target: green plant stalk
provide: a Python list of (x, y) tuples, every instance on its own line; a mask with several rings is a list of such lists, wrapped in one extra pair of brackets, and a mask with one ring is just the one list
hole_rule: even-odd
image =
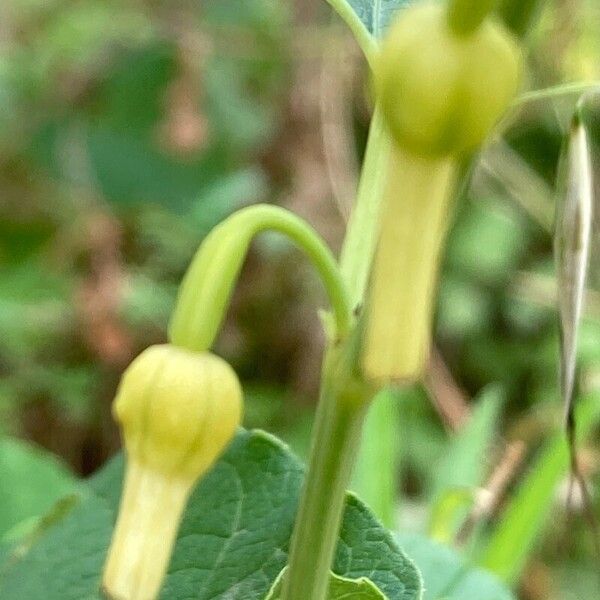
[(352, 488), (379, 518), (385, 526), (392, 530), (396, 529), (396, 520), (398, 489), (398, 478), (400, 455), (398, 432), (399, 417), (398, 410), (399, 396), (390, 388), (386, 388), (376, 395), (365, 419), (361, 448), (354, 473)]
[[(377, 224), (385, 186), (391, 143), (389, 134), (386, 130), (380, 108), (375, 109), (366, 151), (357, 199), (341, 255), (341, 269), (353, 306), (359, 306), (363, 303), (366, 285), (378, 234)], [(501, 0), (498, 11), (507, 26), (519, 38), (523, 39), (533, 23), (533, 19), (544, 0)], [(353, 487), (359, 496), (367, 498), (385, 497), (388, 487), (383, 476), (377, 480), (382, 483), (382, 488), (372, 488), (375, 481), (360, 475), (379, 470), (381, 458), (364, 445), (359, 454), (360, 470), (355, 478)], [(396, 433), (397, 423), (388, 417), (385, 410), (373, 410), (373, 417), (369, 416), (364, 426), (363, 439), (368, 440), (393, 438)], [(382, 508), (378, 502), (374, 507), (378, 516), (384, 519), (389, 508)], [(389, 447), (387, 464), (394, 464), (394, 449)], [(398, 475), (392, 472), (391, 480), (397, 479)], [(398, 489), (398, 484), (393, 484), (394, 489)]]
[[(367, 411), (369, 391), (355, 381), (350, 383), (348, 373), (340, 373), (340, 362), (338, 358), (344, 351), (343, 347), (329, 349), (324, 360), (321, 393), (316, 415), (309, 463), (291, 544), (288, 573), (282, 595), (283, 600), (324, 600), (344, 505), (346, 491), (349, 485), (355, 460), (361, 444), (361, 432)], [(380, 205), (386, 181), (391, 143), (380, 110), (376, 107), (372, 119), (356, 202), (342, 250), (340, 267), (351, 306), (358, 310), (362, 304), (379, 230)], [(346, 340), (347, 345), (355, 340)]]
[(325, 600), (329, 578), (329, 574), (336, 546), (345, 502), (346, 493), (361, 438), (361, 431), (371, 391), (363, 384), (352, 377), (350, 365), (343, 356), (347, 349), (338, 347), (329, 350), (325, 359), (321, 396), (316, 416), (309, 465), (291, 543), (288, 575), (284, 584), (282, 598), (286, 600)]
[(351, 31), (370, 65), (377, 50), (377, 42), (367, 29), (352, 6), (345, 0), (326, 0), (345, 22)]
[(198, 352), (205, 351), (211, 347), (220, 328), (228, 306), (231, 294), (251, 242), (257, 234), (266, 230), (276, 231), (288, 237), (306, 254), (320, 275), (331, 304), (336, 328), (335, 334), (338, 339), (344, 338), (350, 331), (352, 320), (348, 297), (340, 275), (337, 262), (326, 244), (307, 223), (292, 213), (279, 207), (259, 204), (238, 211), (213, 229), (200, 246), (181, 284), (176, 305), (169, 326), (169, 339), (174, 345)]
[(468, 35), (477, 29), (496, 4), (498, 0), (450, 0), (448, 7), (448, 16), (449, 24), (456, 33), (460, 35)]
[[(528, 475), (523, 481), (505, 510), (500, 521), (488, 539), (480, 560), (481, 566), (496, 573), (500, 579), (511, 586), (517, 582), (532, 550), (549, 519), (552, 509), (552, 500), (559, 482), (568, 474), (570, 465), (568, 445), (562, 430), (548, 441)], [(578, 439), (585, 439), (600, 419), (600, 395), (596, 393), (580, 401), (577, 411)]]
[(375, 106), (369, 132), (357, 194), (356, 202), (351, 215), (340, 257), (340, 271), (346, 286), (352, 307), (362, 307), (372, 261), (377, 242), (381, 206), (387, 179), (392, 144), (389, 133), (386, 128), (380, 106)]
[(506, 26), (513, 34), (519, 38), (524, 38), (530, 30), (538, 14), (546, 0), (501, 0), (498, 10), (499, 15)]
[[(340, 258), (340, 269), (353, 307), (360, 308), (363, 304), (370, 270), (379, 232), (379, 219), (388, 173), (392, 143), (380, 107), (376, 104), (370, 127), (356, 200), (345, 237)], [(399, 488), (396, 447), (386, 446), (385, 440), (397, 439), (397, 420), (391, 416), (391, 402), (376, 400), (376, 404), (370, 410), (363, 428), (362, 442), (358, 456), (358, 467), (354, 477), (352, 487), (359, 497), (363, 498), (374, 512), (384, 522), (392, 524), (396, 500), (395, 493)], [(375, 440), (381, 440), (376, 451), (370, 446)], [(390, 467), (386, 474), (381, 467), (382, 461)], [(373, 473), (380, 473), (377, 478), (372, 477)]]

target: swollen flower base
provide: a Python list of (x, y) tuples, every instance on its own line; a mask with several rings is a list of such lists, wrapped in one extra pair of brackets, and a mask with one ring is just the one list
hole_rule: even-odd
[(390, 130), (396, 142), (404, 149), (418, 156), (435, 157), (463, 154), (473, 150), (484, 141), (497, 121), (502, 115), (517, 91), (521, 69), (521, 51), (516, 41), (501, 24), (490, 18), (485, 19), (476, 30), (461, 34), (452, 29), (445, 4), (425, 2), (403, 11), (384, 39), (374, 72), (377, 91)]
[(181, 518), (189, 495), (199, 478), (209, 469), (232, 438), (240, 422), (242, 409), (242, 391), (236, 375), (225, 361), (208, 352), (197, 353), (169, 345), (149, 347), (129, 366), (122, 379), (114, 404), (114, 415), (121, 425), (127, 456), (127, 466), (120, 509), (104, 572), (103, 589), (108, 597), (115, 600), (152, 600), (157, 597), (166, 571)]

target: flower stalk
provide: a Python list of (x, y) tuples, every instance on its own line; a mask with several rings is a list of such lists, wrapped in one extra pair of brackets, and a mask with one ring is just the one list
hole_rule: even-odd
[(233, 436), (240, 422), (242, 406), (242, 391), (236, 375), (225, 361), (209, 353), (196, 353), (169, 345), (160, 345), (149, 348), (136, 358), (123, 375), (113, 407), (114, 415), (121, 425), (127, 457), (125, 480), (119, 513), (104, 571), (102, 585), (105, 595), (112, 600), (155, 600), (166, 572), (181, 519), (189, 496), (196, 483), (214, 463)]
[[(342, 271), (348, 283), (353, 306), (360, 308), (363, 295), (367, 296), (358, 326), (341, 348), (331, 347), (324, 364), (321, 396), (314, 429), (311, 456), (293, 537), (284, 600), (325, 600), (327, 573), (331, 565), (343, 507), (344, 496), (358, 448), (367, 407), (375, 391), (387, 382), (413, 380), (421, 374), (428, 352), (437, 270), (448, 219), (448, 210), (462, 156), (478, 146), (505, 109), (516, 90), (520, 63), (520, 51), (502, 28), (484, 19), (493, 3), (452, 0), (449, 7), (430, 2), (407, 9), (391, 27), (377, 55), (369, 61), (374, 68), (378, 104), (371, 129), (357, 203), (342, 252)], [(349, 368), (333, 359), (344, 354), (345, 349), (352, 358)]]
[(329, 248), (309, 225), (291, 212), (275, 206), (258, 204), (238, 211), (214, 228), (201, 245), (193, 259), (181, 285), (176, 306), (169, 327), (169, 339), (176, 345), (196, 351), (203, 351), (211, 347), (220, 328), (229, 304), (230, 298), (249, 247), (256, 235), (267, 230), (281, 233), (296, 244), (308, 257), (320, 276), (330, 300), (335, 326), (335, 336), (340, 339), (349, 334), (352, 318), (345, 286), (339, 274), (338, 265)]
[(170, 477), (152, 469), (132, 457), (128, 462), (121, 505), (103, 578), (103, 588), (106, 595), (113, 600), (151, 600), (157, 596), (169, 561), (181, 518), (194, 482), (187, 479)]

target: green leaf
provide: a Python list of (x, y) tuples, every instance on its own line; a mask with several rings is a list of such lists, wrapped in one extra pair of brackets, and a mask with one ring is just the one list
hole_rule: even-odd
[(514, 600), (514, 596), (491, 574), (482, 569), (470, 566), (452, 549), (437, 543), (425, 537), (414, 534), (403, 534), (399, 536), (399, 541), (414, 560), (423, 575), (425, 592), (422, 600)]
[(452, 440), (436, 470), (434, 497), (439, 497), (450, 490), (460, 488), (473, 488), (482, 484), (487, 471), (485, 462), (489, 448), (493, 444), (503, 399), (502, 389), (498, 386), (490, 386), (481, 393), (480, 398), (469, 420), (461, 431), (456, 434)]
[(75, 484), (75, 477), (52, 455), (24, 442), (14, 439), (6, 438), (0, 440), (0, 536), (24, 521), (33, 519), (47, 512), (58, 499), (73, 491)]
[[(502, 518), (490, 535), (489, 541), (481, 559), (482, 566), (496, 573), (504, 582), (513, 583), (517, 581), (540, 536), (547, 524), (553, 509), (552, 499), (560, 482), (569, 471), (569, 453), (564, 431), (559, 431), (547, 442), (540, 452), (539, 457), (516, 491), (504, 512)], [(600, 394), (594, 393), (585, 398), (580, 398), (576, 411), (576, 418), (578, 439), (582, 439), (589, 435), (592, 429), (600, 420)]]
[[(161, 595), (164, 600), (192, 599), (205, 600), (262, 600), (285, 565), (303, 472), (301, 464), (279, 440), (265, 433), (240, 431), (231, 446), (193, 493), (181, 526), (170, 566)], [(118, 457), (89, 482), (86, 496), (61, 522), (50, 528), (21, 560), (13, 560), (0, 584), (0, 597), (4, 600), (98, 600), (101, 573), (119, 501), (123, 464)], [(420, 575), (410, 560), (399, 550), (391, 536), (376, 520), (359, 500), (349, 494), (333, 569), (336, 574), (352, 579), (367, 577), (392, 600), (418, 600), (421, 592)]]
[(503, 400), (503, 392), (499, 386), (490, 386), (483, 391), (469, 421), (451, 442), (436, 470), (434, 491), (431, 497), (430, 535), (439, 541), (446, 542), (452, 540), (472, 503), (473, 491), (483, 484), (487, 471), (485, 460), (493, 443)]
[[(352, 579), (345, 578), (330, 572), (330, 579), (327, 597), (327, 600), (389, 600), (368, 578)], [(268, 594), (265, 600), (281, 600), (282, 585), (284, 580), (287, 567), (280, 574)]]

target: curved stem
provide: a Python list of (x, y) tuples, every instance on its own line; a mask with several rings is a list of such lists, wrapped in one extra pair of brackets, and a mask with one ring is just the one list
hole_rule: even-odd
[(520, 95), (512, 102), (512, 107), (517, 108), (525, 104), (532, 102), (570, 95), (579, 95), (590, 90), (600, 89), (600, 81), (595, 81), (576, 82), (567, 83), (527, 92)]
[[(328, 350), (324, 361), (321, 391), (314, 427), (309, 463), (291, 543), (288, 574), (282, 596), (283, 600), (324, 600), (326, 592), (328, 576), (335, 550), (343, 509), (346, 491), (349, 485), (353, 466), (361, 441), (361, 432), (372, 392), (360, 382), (352, 381), (349, 375), (356, 360), (355, 356), (348, 362), (337, 360), (344, 352), (352, 354), (359, 332), (355, 332), (343, 345)], [(379, 231), (379, 209), (387, 176), (391, 144), (380, 109), (376, 107), (372, 120), (357, 197), (341, 254), (342, 276), (349, 292), (352, 307), (359, 307), (364, 295)]]
[(352, 319), (349, 301), (336, 261), (327, 245), (307, 223), (292, 213), (281, 208), (269, 205), (255, 205), (236, 212), (211, 231), (198, 250), (182, 282), (176, 306), (173, 312), (169, 328), (170, 341), (175, 345), (197, 351), (203, 351), (211, 347), (218, 332), (228, 306), (231, 294), (250, 244), (256, 235), (263, 231), (270, 230), (284, 234), (305, 252), (319, 274), (324, 285), (332, 307), (336, 330), (335, 334), (338, 339), (346, 337), (350, 330)]

